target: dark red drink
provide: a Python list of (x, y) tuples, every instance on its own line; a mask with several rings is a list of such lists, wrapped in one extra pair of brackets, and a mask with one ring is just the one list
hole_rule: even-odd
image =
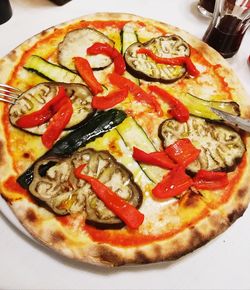
[(211, 13), (213, 13), (215, 4), (215, 0), (200, 0), (199, 2), (199, 6), (200, 6), (206, 10)]
[(49, 0), (59, 6), (61, 6), (71, 1), (72, 0)]
[(9, 0), (0, 0), (0, 24), (3, 24), (4, 23), (10, 19), (12, 15), (12, 11), (11, 6)]
[(234, 16), (229, 15), (225, 15), (220, 21), (218, 25), (216, 26), (209, 27), (203, 38), (203, 42), (204, 41), (218, 51), (223, 57), (228, 58), (232, 57), (238, 50), (241, 44), (242, 39), (245, 33), (245, 30), (242, 25), (242, 21), (238, 18)]

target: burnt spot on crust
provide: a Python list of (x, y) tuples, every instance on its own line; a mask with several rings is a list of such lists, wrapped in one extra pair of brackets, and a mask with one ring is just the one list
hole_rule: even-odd
[(229, 214), (228, 215), (227, 217), (230, 224), (234, 223), (238, 218), (242, 216), (246, 209), (245, 207), (241, 206), (238, 207), (238, 208), (234, 210)]
[(14, 62), (17, 60), (17, 52), (15, 49), (11, 51), (8, 55), (9, 59)]
[(162, 255), (162, 250), (160, 246), (156, 244), (154, 247), (154, 250), (156, 257), (161, 257)]
[(41, 36), (45, 36), (47, 34), (47, 30), (43, 30), (40, 34)]
[(248, 188), (246, 187), (239, 189), (237, 194), (240, 199), (243, 199), (246, 195), (248, 192)]
[(135, 259), (137, 263), (142, 264), (146, 264), (152, 262), (152, 259), (149, 259), (145, 254), (145, 253), (139, 250), (136, 252), (136, 257)]
[(65, 235), (60, 231), (54, 231), (56, 232), (52, 232), (51, 235), (51, 241), (53, 244), (57, 244), (65, 241)]
[(23, 154), (23, 158), (28, 159), (30, 158), (30, 153), (26, 152), (24, 153)]
[(228, 224), (226, 220), (220, 216), (216, 215), (210, 215), (209, 218), (209, 222), (213, 230), (212, 229), (213, 237), (215, 237), (218, 233), (218, 229), (220, 229), (220, 232), (225, 231), (228, 226)]
[(112, 264), (110, 265), (116, 266), (120, 266), (125, 264), (125, 262), (122, 258), (122, 257), (117, 254), (111, 249), (105, 246), (100, 246), (98, 250), (98, 253), (101, 261), (103, 261), (105, 263)]
[(0, 165), (4, 164), (4, 155), (6, 154), (3, 154), (3, 148), (4, 146), (2, 141), (0, 139)]
[(191, 227), (193, 228), (190, 228), (190, 245), (192, 245), (191, 249), (192, 248), (197, 248), (201, 246), (206, 242), (206, 238), (204, 237), (200, 231), (198, 231), (195, 227)]
[(38, 219), (36, 214), (34, 210), (30, 208), (29, 208), (26, 213), (26, 218), (30, 223), (34, 223), (37, 222)]

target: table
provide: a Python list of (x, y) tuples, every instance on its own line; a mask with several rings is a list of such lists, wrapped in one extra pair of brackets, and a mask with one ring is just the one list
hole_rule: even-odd
[[(248, 209), (242, 218), (224, 233), (204, 247), (174, 262), (143, 266), (127, 267), (116, 269), (103, 269), (70, 261), (55, 254), (32, 241), (18, 230), (1, 213), (0, 218), (0, 289), (7, 289), (250, 289), (249, 269), (250, 263), (250, 210)], [(159, 0), (155, 1), (149, 0), (98, 0), (85, 1), (81, 0), (73, 0), (63, 7), (58, 7), (46, 0), (12, 0), (13, 16), (10, 21), (0, 26), (0, 58), (23, 41), (46, 28), (76, 17), (91, 13), (108, 11), (113, 12), (128, 12), (170, 23), (188, 31), (201, 39), (209, 22), (196, 11), (196, 2), (192, 0), (177, 0), (173, 1)], [(237, 55), (229, 61), (241, 80), (247, 91), (250, 92), (250, 70), (246, 61), (249, 53), (250, 33), (248, 32)]]

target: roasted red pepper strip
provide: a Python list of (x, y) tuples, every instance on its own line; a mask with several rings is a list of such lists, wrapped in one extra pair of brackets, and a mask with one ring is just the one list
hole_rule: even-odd
[(163, 177), (162, 181), (155, 186), (152, 191), (153, 195), (157, 198), (162, 199), (164, 199), (176, 196), (180, 194), (186, 190), (193, 184), (193, 180), (185, 173), (185, 168), (182, 166), (176, 166), (165, 176)]
[(97, 95), (99, 93), (103, 91), (103, 89), (101, 85), (97, 80), (94, 75), (93, 71), (87, 59), (80, 57), (75, 57), (73, 58), (75, 65), (76, 69), (80, 75), (81, 77), (86, 83), (89, 87), (93, 95)]
[(113, 60), (115, 69), (115, 73), (122, 74), (124, 73), (126, 69), (126, 65), (122, 55), (121, 54), (117, 49), (113, 47), (106, 43), (101, 43), (97, 42), (87, 49), (87, 54), (88, 54), (92, 55), (103, 54), (109, 57)]
[(93, 190), (96, 194), (112, 212), (118, 216), (129, 228), (134, 229), (138, 229), (141, 224), (142, 224), (145, 216), (141, 213), (134, 207), (120, 197), (108, 187), (102, 183), (97, 179), (93, 177), (83, 174), (82, 171), (85, 166), (85, 164), (75, 168), (74, 173), (77, 178), (82, 179), (88, 182), (91, 186)]
[(131, 94), (135, 97), (136, 100), (140, 102), (144, 102), (151, 106), (158, 114), (160, 116), (162, 115), (162, 111), (159, 104), (154, 96), (145, 92), (142, 88), (130, 80), (118, 74), (114, 73), (113, 73), (109, 75), (109, 79), (112, 85), (116, 86), (120, 88), (127, 88)]
[(123, 101), (127, 96), (128, 94), (128, 89), (126, 88), (124, 88), (110, 93), (106, 96), (94, 96), (92, 100), (92, 107), (96, 109), (103, 110), (111, 108)]
[(180, 165), (184, 167), (186, 167), (191, 163), (197, 159), (199, 155), (201, 150), (197, 149), (192, 143), (189, 139), (185, 138), (184, 139), (180, 139), (175, 142), (167, 147), (166, 146), (165, 152), (171, 160), (172, 160)]
[(151, 58), (156, 62), (160, 64), (173, 65), (185, 65), (187, 70), (190, 75), (195, 77), (199, 76), (200, 73), (192, 62), (190, 58), (191, 57), (183, 57), (165, 58), (159, 57), (152, 52), (151, 50), (145, 48), (141, 48), (137, 50), (138, 55), (139, 54), (145, 54)]
[(73, 107), (68, 97), (66, 102), (66, 99), (64, 104), (52, 118), (49, 123), (47, 128), (45, 132), (42, 136), (42, 142), (48, 149), (52, 147), (55, 141), (57, 140), (61, 133), (68, 123), (73, 113)]
[(193, 186), (198, 189), (205, 189), (210, 190), (223, 189), (227, 186), (229, 182), (228, 180), (227, 173), (223, 172), (216, 172), (212, 171), (200, 170), (193, 179), (194, 183)]
[(188, 121), (189, 117), (189, 112), (185, 105), (181, 103), (181, 102), (166, 91), (159, 87), (154, 85), (150, 85), (149, 88), (150, 91), (158, 95), (164, 101), (168, 103), (171, 108), (169, 112), (173, 118), (180, 122), (184, 122)]
[(133, 147), (133, 157), (136, 161), (141, 162), (147, 164), (158, 166), (162, 168), (169, 169), (171, 169), (175, 167), (176, 165), (166, 154), (165, 152), (157, 152), (147, 153), (135, 147)]
[(38, 126), (48, 122), (58, 109), (59, 104), (64, 101), (64, 98), (68, 98), (66, 94), (65, 89), (63, 86), (59, 86), (58, 92), (56, 96), (54, 97), (41, 108), (40, 110), (24, 115), (18, 119), (16, 123), (18, 127), (23, 128), (30, 128)]

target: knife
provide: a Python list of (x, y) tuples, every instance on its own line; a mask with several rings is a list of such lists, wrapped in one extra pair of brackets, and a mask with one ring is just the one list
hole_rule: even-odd
[(223, 120), (227, 122), (229, 124), (233, 126), (243, 130), (250, 133), (250, 121), (249, 119), (245, 119), (231, 114), (217, 109), (212, 107), (211, 106), (211, 110)]

